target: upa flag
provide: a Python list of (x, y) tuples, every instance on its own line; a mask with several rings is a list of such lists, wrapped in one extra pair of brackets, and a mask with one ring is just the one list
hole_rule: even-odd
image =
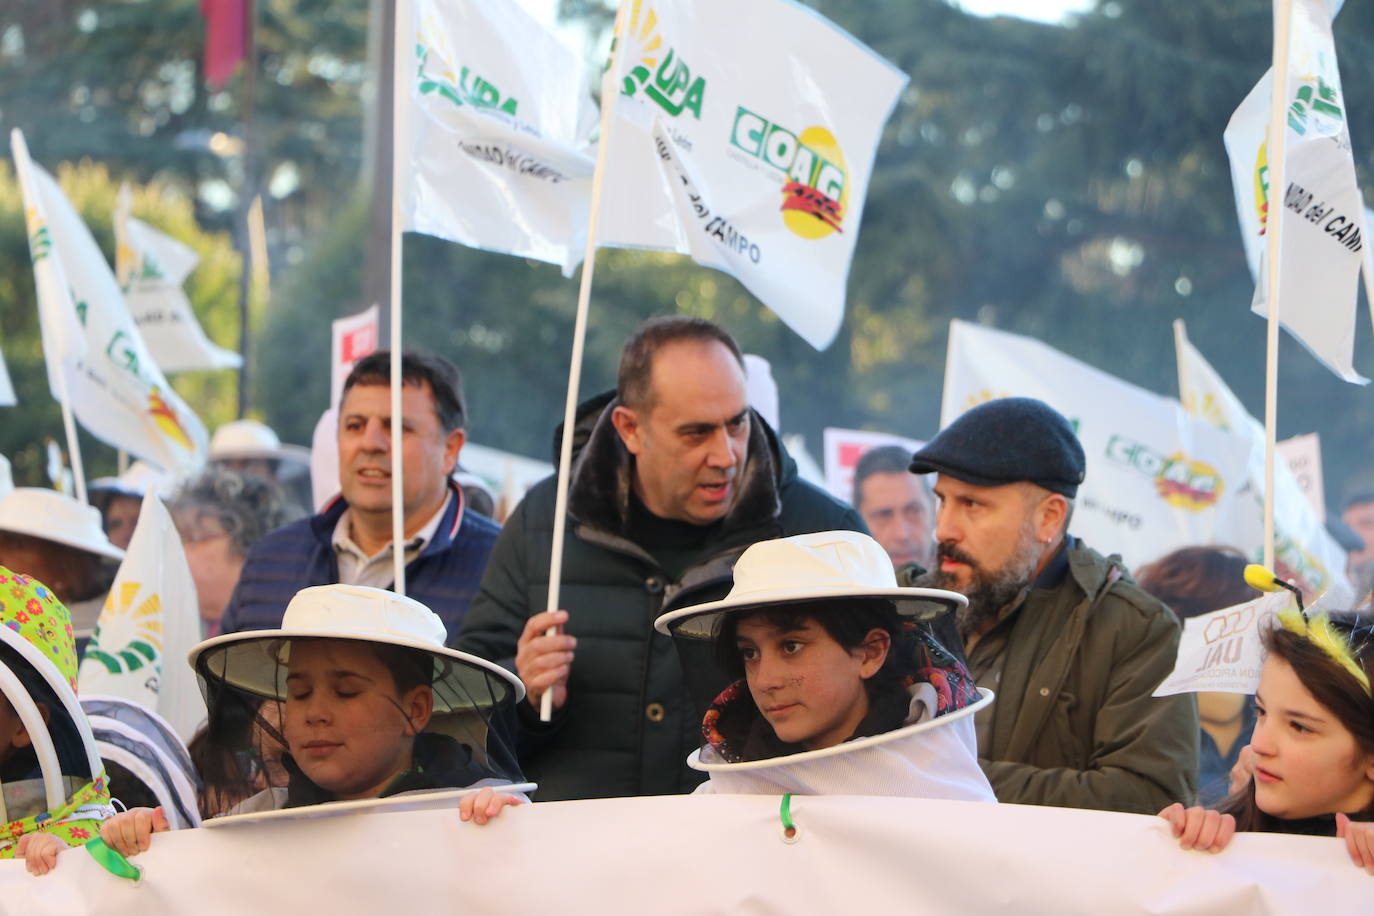
[[(1181, 320), (1175, 323), (1180, 396), (1186, 410), (1201, 421), (1245, 439), (1249, 456), (1244, 511), (1249, 516), (1242, 529), (1243, 537), (1226, 542), (1243, 550), (1258, 563), (1263, 554), (1263, 505), (1265, 470), (1265, 431), (1195, 346), (1188, 340)], [(1329, 534), (1291, 470), (1281, 461), (1274, 462), (1275, 571), (1279, 577), (1296, 583), (1311, 600), (1321, 594), (1329, 595), (1328, 601), (1349, 601), (1355, 597), (1345, 574), (1346, 554)]]
[(12, 131), (12, 148), (23, 197), (50, 388), (60, 401), (64, 387), (73, 413), (87, 430), (109, 445), (124, 450), (170, 472), (188, 470), (202, 461), (208, 440), (203, 425), (171, 387), (150, 356), (114, 277), (93, 237), (52, 176), (31, 161), (21, 132)]
[(1070, 531), (1105, 553), (1120, 553), (1132, 569), (1187, 545), (1235, 542), (1241, 518), (1239, 493), (1245, 482), (1249, 443), (1189, 416), (1176, 401), (1149, 392), (1071, 358), (1033, 339), (953, 320), (951, 326), (941, 418), (942, 428), (972, 407), (1000, 397), (1023, 396), (1043, 400), (1064, 415), (1074, 427), (1086, 455), (1086, 477), (1078, 492)]
[(812, 346), (822, 350), (834, 340), (843, 320), (847, 279), (881, 130), (908, 78), (902, 72), (807, 7), (785, 0), (626, 0), (618, 39), (616, 120), (611, 128), (598, 243), (613, 246), (671, 249), (735, 277)]
[(144, 498), (136, 528), (78, 670), (79, 692), (119, 697), (141, 704), (164, 717), (184, 740), (188, 742), (207, 712), (193, 671), (185, 661), (190, 649), (201, 639), (197, 595), (178, 532), (162, 501), (151, 490)]
[(401, 75), (411, 86), (395, 153), (409, 163), (400, 192), (402, 228), (479, 248), (559, 264), (569, 277), (583, 258), (593, 164), (591, 140), (597, 119), (581, 60), (512, 0), (416, 0), (414, 56), (402, 63)]
[(1331, 24), (1335, 10), (1327, 0), (1293, 0), (1287, 86), (1280, 88), (1286, 98), (1284, 188), (1271, 188), (1267, 136), (1274, 73), (1267, 72), (1234, 112), (1224, 134), (1247, 260), (1257, 284), (1251, 310), (1261, 315), (1268, 315), (1266, 232), (1279, 234), (1280, 323), (1334, 373), (1352, 384), (1369, 382), (1353, 369), (1357, 285), (1365, 248), (1363, 198), (1357, 185)]
[(131, 196), (127, 185), (121, 188), (115, 213), (115, 232), (117, 243), (116, 272), (130, 312), (153, 359), (164, 372), (203, 370), (238, 369), (243, 365), (240, 355), (211, 343), (202, 329), (182, 285), (199, 261), (199, 256), (189, 247), (130, 215)]

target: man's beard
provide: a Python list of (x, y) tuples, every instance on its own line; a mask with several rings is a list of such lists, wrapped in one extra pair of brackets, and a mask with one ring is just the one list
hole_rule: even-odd
[[(1019, 534), (1017, 546), (1011, 557), (999, 569), (989, 570), (950, 541), (943, 541), (937, 546), (935, 568), (929, 576), (929, 584), (964, 594), (968, 600), (967, 606), (958, 610), (956, 620), (962, 638), (966, 641), (973, 635), (985, 632), (997, 618), (1000, 612), (1014, 600), (1031, 581), (1040, 558), (1041, 551), (1029, 523)], [(962, 588), (956, 585), (956, 575), (941, 570), (940, 563), (945, 558), (966, 564), (970, 571), (969, 583)]]

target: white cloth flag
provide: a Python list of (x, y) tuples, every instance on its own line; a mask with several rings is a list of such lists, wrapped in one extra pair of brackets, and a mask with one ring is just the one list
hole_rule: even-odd
[(408, 134), (401, 135), (395, 152), (409, 163), (401, 194), (402, 227), (473, 247), (559, 264), (569, 277), (583, 257), (593, 167), (591, 140), (597, 119), (581, 59), (511, 0), (415, 0), (415, 53), (400, 72), (411, 84)]
[(1245, 481), (1248, 443), (1189, 417), (1178, 403), (1101, 372), (1038, 341), (956, 320), (951, 325), (941, 417), (943, 428), (968, 409), (995, 398), (1017, 396), (1038, 398), (1056, 409), (1073, 424), (1086, 455), (1086, 477), (1078, 492), (1071, 532), (1105, 554), (1120, 553), (1132, 569), (1180, 547), (1210, 543), (1230, 544), (1241, 536), (1238, 492)]
[(1347, 382), (1368, 383), (1353, 368), (1357, 286), (1365, 243), (1363, 198), (1357, 185), (1331, 25), (1334, 12), (1328, 0), (1293, 0), (1287, 86), (1282, 88), (1288, 104), (1285, 132), (1285, 188), (1270, 188), (1267, 137), (1273, 73), (1267, 72), (1234, 112), (1224, 134), (1247, 259), (1257, 284), (1251, 310), (1268, 315), (1266, 231), (1280, 233), (1280, 320), (1282, 325), (1326, 366)]
[(201, 639), (197, 595), (180, 538), (167, 509), (152, 491), (144, 498), (137, 526), (98, 620), (97, 628), (77, 671), (79, 692), (124, 698), (154, 710), (171, 724), (183, 741), (189, 741), (207, 713), (194, 673), (186, 661), (189, 650)]
[[(1244, 511), (1250, 517), (1241, 530), (1246, 537), (1231, 543), (1258, 561), (1263, 556), (1263, 505), (1265, 470), (1265, 433), (1263, 425), (1251, 416), (1218, 373), (1187, 338), (1181, 322), (1175, 322), (1180, 396), (1185, 409), (1205, 422), (1246, 439), (1249, 455)], [(1326, 530), (1290, 469), (1282, 461), (1275, 461), (1275, 572), (1311, 596), (1326, 594), (1333, 607), (1354, 599), (1353, 590), (1344, 574), (1346, 555)]]
[(672, 249), (737, 278), (792, 329), (819, 350), (831, 344), (843, 321), (847, 278), (881, 131), (908, 77), (810, 9), (786, 0), (656, 0), (628, 0), (616, 64), (622, 92), (611, 134), (598, 243), (613, 246)]
[(154, 361), (165, 372), (201, 370), (238, 369), (243, 365), (240, 355), (210, 342), (201, 327), (182, 285), (199, 262), (199, 257), (191, 248), (130, 215), (131, 195), (126, 185), (120, 192), (114, 218), (117, 244), (116, 271), (131, 315)]
[(20, 130), (12, 131), (12, 148), (24, 200), (45, 356), (52, 395), (61, 400), (59, 373), (63, 374), (71, 409), (83, 426), (99, 439), (171, 472), (190, 470), (202, 461), (208, 440), (202, 423), (171, 387), (149, 354), (111, 271), (92, 235), (53, 178), (31, 161)]

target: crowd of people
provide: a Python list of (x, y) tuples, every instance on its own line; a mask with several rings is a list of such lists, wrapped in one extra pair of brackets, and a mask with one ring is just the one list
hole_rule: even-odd
[[(1162, 814), (1185, 848), (1221, 850), (1236, 829), (1341, 835), (1355, 864), (1374, 872), (1374, 633), (1360, 615), (1286, 613), (1265, 638), (1268, 653), (1256, 698), (1212, 693), (1152, 696), (1177, 659), (1182, 619), (1250, 600), (1242, 555), (1223, 546), (1193, 545), (1130, 572), (1107, 544), (1091, 546), (1069, 533), (1086, 458), (1070, 423), (1044, 402), (1001, 398), (969, 410), (914, 454), (895, 446), (870, 450), (856, 466), (852, 506), (804, 481), (775, 430), (750, 406), (745, 358), (726, 330), (700, 318), (662, 318), (643, 324), (623, 348), (616, 389), (585, 401), (578, 410), (565, 520), (555, 518), (556, 479), (534, 486), (501, 524), (481, 513), (456, 479), (468, 420), (458, 369), (440, 357), (408, 352), (401, 358), (403, 442), (397, 457), (390, 436), (389, 353), (364, 358), (347, 377), (338, 411), (338, 495), (316, 512), (282, 468), (293, 456), (251, 426), (236, 426), (207, 471), (167, 495), (197, 588), (204, 640), (191, 654), (210, 715), (185, 756), (195, 810), (176, 819), (160, 795), (141, 805), (134, 777), (83, 756), (71, 697), (76, 662), (137, 517), (138, 489), (109, 485), (97, 511), (51, 491), (17, 489), (0, 502), (0, 577), (16, 598), (0, 600), (0, 657), (39, 713), (0, 702), (0, 777), (10, 834), (0, 838), (0, 856), (23, 855), (33, 872), (50, 871), (61, 851), (96, 835), (124, 856), (147, 850), (154, 833), (210, 818), (424, 791), (464, 789), (458, 816), (480, 824), (523, 802), (696, 792), (896, 795)], [(57, 747), (66, 794), (55, 817), (32, 733), (42, 724)], [(1374, 499), (1354, 498), (1342, 518), (1374, 557)], [(566, 532), (558, 611), (546, 610), (555, 524)], [(403, 466), (403, 544), (392, 544), (392, 466)], [(394, 549), (403, 551), (407, 597), (391, 593)], [(1374, 562), (1353, 552), (1352, 570)]]

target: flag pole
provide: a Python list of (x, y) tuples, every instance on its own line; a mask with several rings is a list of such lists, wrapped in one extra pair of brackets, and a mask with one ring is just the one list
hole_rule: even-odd
[(406, 593), (405, 552), (404, 548), (405, 528), (403, 496), (404, 460), (401, 354), (402, 340), (402, 302), (401, 279), (403, 243), (400, 214), (400, 199), (406, 163), (395, 152), (401, 148), (396, 139), (405, 136), (408, 123), (406, 99), (413, 81), (413, 74), (408, 64), (412, 59), (410, 49), (413, 36), (411, 0), (395, 0), (393, 8), (393, 61), (391, 138), (392, 150), (389, 293), (390, 307), (390, 439), (391, 444), (393, 591), (403, 597)]
[(56, 374), (59, 388), (59, 397), (72, 472), (78, 501), (83, 504), (88, 504), (84, 467), (80, 450), (78, 436), (71, 405), (71, 401), (64, 367), (59, 366)]
[[(594, 170), (586, 240), (575, 322), (557, 474), (557, 491), (553, 520), (549, 583), (546, 611), (559, 610), (561, 577), (572, 451), (587, 322), (594, 271), (598, 228), (604, 178), (616, 103), (619, 95), (617, 60), (621, 42), (625, 3), (621, 0), (618, 7), (610, 54), (602, 81), (601, 120), (597, 157)], [(540, 699), (540, 721), (550, 722), (553, 711), (553, 689), (548, 689)], [(551, 627), (545, 635), (555, 635), (556, 629)]]
[(1277, 412), (1277, 373), (1280, 308), (1280, 248), (1286, 186), (1285, 140), (1289, 54), (1289, 37), (1293, 0), (1273, 0), (1274, 24), (1272, 79), (1266, 158), (1269, 164), (1269, 188), (1266, 218), (1267, 349), (1266, 353), (1265, 454), (1264, 538), (1263, 564), (1267, 568), (1273, 570), (1275, 557), (1274, 540), (1275, 467)]

